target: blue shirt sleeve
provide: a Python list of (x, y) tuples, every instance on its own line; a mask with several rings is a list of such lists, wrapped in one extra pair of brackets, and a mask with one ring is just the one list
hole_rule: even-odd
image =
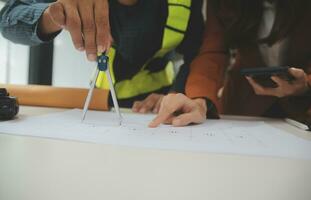
[(30, 45), (36, 45), (40, 44), (44, 42), (38, 36), (37, 32), (38, 22), (45, 9), (48, 7), (52, 0), (9, 0), (0, 12), (0, 30), (3, 36), (13, 42), (21, 44)]

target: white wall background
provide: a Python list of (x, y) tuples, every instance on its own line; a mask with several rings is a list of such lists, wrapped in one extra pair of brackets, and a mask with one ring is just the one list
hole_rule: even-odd
[(69, 87), (88, 88), (90, 79), (96, 65), (95, 61), (94, 63), (87, 61), (87, 59), (84, 52), (80, 52), (75, 49), (72, 43), (71, 38), (69, 32), (63, 31), (55, 40), (54, 47), (53, 70), (53, 86)]

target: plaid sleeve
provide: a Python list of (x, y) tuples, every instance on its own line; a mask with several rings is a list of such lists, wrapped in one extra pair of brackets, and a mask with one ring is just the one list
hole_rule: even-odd
[(9, 0), (0, 12), (0, 30), (3, 36), (8, 39), (16, 43), (24, 44), (29, 45), (37, 45), (44, 42), (38, 37), (37, 30), (38, 22), (45, 9), (49, 6), (48, 2), (44, 2), (40, 3), (35, 0)]

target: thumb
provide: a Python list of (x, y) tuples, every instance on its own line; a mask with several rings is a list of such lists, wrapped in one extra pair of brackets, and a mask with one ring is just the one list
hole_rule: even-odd
[(54, 23), (59, 26), (63, 28), (65, 27), (66, 21), (65, 10), (63, 6), (60, 2), (54, 2), (56, 3), (52, 3), (47, 10), (47, 11), (51, 18)]
[(289, 71), (289, 73), (297, 79), (299, 79), (303, 77), (304, 77), (305, 73), (302, 69), (294, 68), (290, 68)]
[(160, 112), (149, 124), (150, 129), (151, 128), (155, 128), (158, 127), (161, 123), (165, 122), (169, 117), (170, 119), (171, 113), (167, 112)]
[(192, 112), (188, 113), (182, 114), (177, 117), (172, 121), (172, 125), (176, 127), (185, 126), (186, 126), (194, 122), (195, 114)]
[(182, 126), (186, 126), (192, 123), (196, 123), (197, 124), (205, 122), (206, 116), (201, 115), (198, 111), (193, 111), (188, 113), (187, 113), (179, 115), (179, 116), (174, 119), (173, 118), (172, 125), (178, 127)]

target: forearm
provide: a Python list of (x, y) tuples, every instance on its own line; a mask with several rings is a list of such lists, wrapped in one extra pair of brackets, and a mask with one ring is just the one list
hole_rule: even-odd
[(23, 2), (19, 1), (12, 0), (7, 3), (5, 7), (1, 10), (0, 17), (0, 29), (4, 37), (12, 41), (13, 42), (28, 45), (37, 45), (44, 42), (38, 37), (38, 25), (40, 18), (45, 10), (49, 5), (49, 3), (36, 3), (24, 1)]
[(217, 98), (217, 94), (218, 90), (222, 85), (224, 76), (224, 72), (225, 68), (228, 64), (229, 59), (228, 54), (228, 50), (226, 47), (224, 40), (224, 33), (225, 31), (222, 25), (210, 7), (208, 7), (207, 15), (207, 19), (205, 27), (206, 29), (203, 38), (203, 42), (198, 55), (192, 62), (190, 68), (188, 79), (186, 85), (186, 95), (191, 98), (203, 97), (207, 97), (213, 101), (214, 103), (218, 102)]

